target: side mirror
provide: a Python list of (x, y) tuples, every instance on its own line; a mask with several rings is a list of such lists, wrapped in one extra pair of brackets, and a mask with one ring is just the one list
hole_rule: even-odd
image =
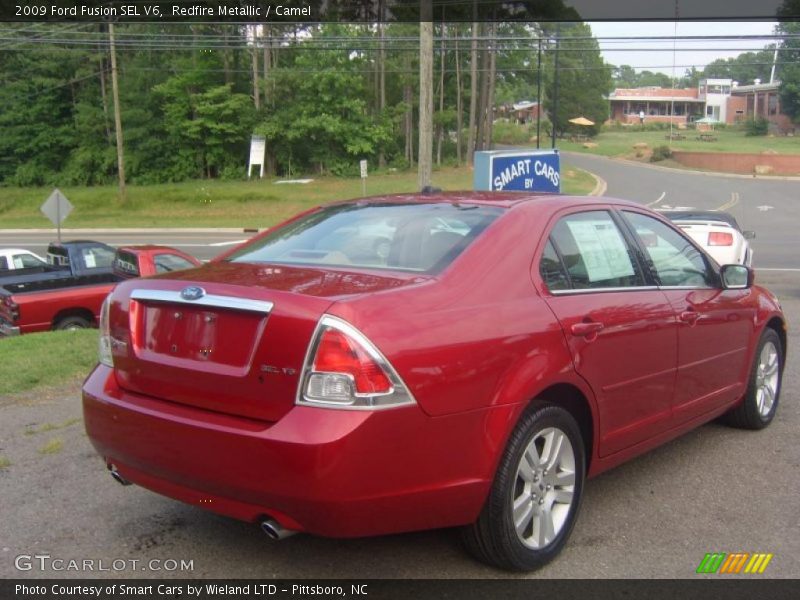
[(754, 270), (747, 266), (736, 264), (727, 264), (721, 267), (721, 277), (723, 289), (748, 289), (754, 284)]
[(751, 239), (755, 239), (756, 235), (755, 231), (749, 230), (744, 230), (742, 233), (744, 238), (749, 240)]

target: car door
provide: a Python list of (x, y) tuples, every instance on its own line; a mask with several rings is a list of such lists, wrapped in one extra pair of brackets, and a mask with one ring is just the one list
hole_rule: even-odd
[(663, 293), (647, 280), (633, 244), (609, 209), (599, 210), (593, 207), (560, 215), (551, 229), (539, 259), (539, 274), (544, 298), (560, 323), (572, 355), (575, 369), (590, 385), (595, 393), (599, 414), (599, 450), (601, 455), (612, 454), (659, 434), (669, 426), (677, 356), (677, 329), (672, 308)]
[(744, 392), (747, 370), (748, 343), (751, 339), (756, 308), (751, 290), (723, 290), (715, 269), (702, 251), (693, 244), (685, 234), (649, 215), (633, 210), (624, 210), (622, 214), (635, 233), (661, 289), (671, 303), (678, 325), (678, 366), (673, 409), (673, 416), (677, 425), (733, 401)]

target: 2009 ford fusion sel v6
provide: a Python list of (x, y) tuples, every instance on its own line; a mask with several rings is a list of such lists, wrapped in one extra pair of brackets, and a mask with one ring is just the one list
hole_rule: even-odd
[(530, 570), (552, 559), (564, 545), (575, 523), (586, 479), (720, 416), (736, 426), (758, 430), (771, 423), (777, 408), (786, 349), (785, 321), (778, 300), (768, 291), (753, 284), (753, 271), (745, 265), (717, 265), (683, 232), (644, 207), (625, 201), (501, 193), (445, 193), (374, 198), (319, 207), (271, 229), (202, 268), (120, 283), (104, 304), (101, 320), (100, 363), (84, 384), (83, 402), (88, 435), (116, 479), (243, 520), (259, 523), (275, 539), (299, 531), (326, 536), (350, 537), (462, 525), (467, 549), (481, 560), (506, 569)]

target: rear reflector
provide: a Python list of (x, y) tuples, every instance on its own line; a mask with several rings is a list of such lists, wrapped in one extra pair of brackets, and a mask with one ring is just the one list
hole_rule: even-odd
[(369, 409), (385, 408), (415, 403), (413, 398), (393, 368), (382, 354), (362, 333), (341, 319), (326, 314), (320, 321), (313, 337), (304, 368), (297, 400), (297, 404), (346, 408)]
[(733, 245), (733, 234), (725, 232), (710, 232), (708, 239), (708, 246), (729, 246)]

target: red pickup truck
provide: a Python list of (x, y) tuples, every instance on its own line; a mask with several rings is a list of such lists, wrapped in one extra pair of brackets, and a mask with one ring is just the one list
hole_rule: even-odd
[(52, 330), (79, 329), (96, 326), (102, 302), (119, 280), (135, 277), (142, 277), (199, 266), (201, 262), (190, 255), (170, 247), (150, 245), (121, 247), (116, 251), (112, 264), (114, 277), (112, 281), (90, 282), (81, 285), (79, 281), (68, 281), (61, 279), (31, 283), (3, 283), (0, 287), (0, 337)]

